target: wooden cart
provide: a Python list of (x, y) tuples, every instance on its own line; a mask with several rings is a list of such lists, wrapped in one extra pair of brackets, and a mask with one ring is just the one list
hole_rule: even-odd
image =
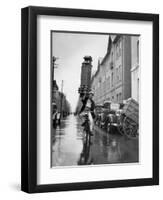
[(139, 132), (139, 106), (138, 102), (131, 98), (129, 98), (126, 102), (126, 103), (123, 108), (122, 113), (119, 117), (118, 124), (118, 126), (117, 127), (120, 133), (127, 136), (129, 138), (134, 139), (138, 138)]

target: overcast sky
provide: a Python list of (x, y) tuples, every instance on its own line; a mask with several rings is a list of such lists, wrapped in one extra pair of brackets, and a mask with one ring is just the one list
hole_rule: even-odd
[(52, 56), (58, 57), (59, 59), (55, 62), (58, 64), (58, 68), (55, 69), (54, 74), (54, 79), (56, 80), (59, 87), (59, 90), (61, 90), (61, 83), (63, 79), (63, 91), (65, 94), (67, 98), (70, 103), (72, 111), (74, 111), (75, 110), (79, 94), (78, 93), (78, 89), (80, 85), (80, 79), (81, 67), (83, 60), (84, 55), (88, 55), (92, 56), (93, 60), (92, 64), (93, 64), (92, 72), (96, 71), (99, 57), (104, 57), (106, 53), (107, 49), (108, 39), (109, 35), (86, 34), (53, 32), (52, 35)]

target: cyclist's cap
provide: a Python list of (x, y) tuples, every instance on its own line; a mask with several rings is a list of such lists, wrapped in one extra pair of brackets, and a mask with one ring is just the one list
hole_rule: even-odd
[(88, 93), (94, 95), (94, 93), (95, 92), (91, 91)]

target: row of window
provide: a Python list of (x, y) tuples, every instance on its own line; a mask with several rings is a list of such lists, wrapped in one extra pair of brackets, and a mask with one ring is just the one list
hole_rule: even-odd
[(117, 101), (118, 102), (120, 102), (122, 99), (122, 93), (120, 91), (120, 93), (116, 95)]
[[(98, 83), (97, 84), (94, 88), (94, 90), (98, 88), (100, 88), (101, 84), (105, 82), (106, 83), (108, 83), (108, 87), (109, 89), (114, 86), (114, 72), (111, 73), (111, 77), (109, 76), (106, 80), (104, 75), (102, 79), (100, 77)], [(117, 83), (122, 80), (122, 69), (121, 64), (120, 66), (116, 68), (116, 70), (115, 83)]]
[(122, 46), (122, 42), (120, 40), (116, 45), (116, 59), (117, 59), (121, 56)]
[[(95, 91), (96, 89), (101, 87), (101, 84), (105, 82), (105, 80), (108, 84), (108, 87), (109, 89), (114, 86), (114, 80), (116, 84), (117, 83), (122, 80), (122, 67), (120, 64), (120, 66), (116, 68), (115, 75), (115, 79), (114, 76), (114, 72), (112, 71), (110, 75), (110, 67), (109, 68), (108, 66), (108, 70), (107, 70), (105, 75), (103, 75), (102, 79), (100, 76), (97, 83), (95, 87), (94, 86)], [(119, 42), (118, 41), (115, 47), (116, 48), (115, 51), (116, 49), (115, 53), (115, 57), (118, 59), (120, 55), (121, 57), (122, 46), (122, 42), (120, 39)], [(111, 62), (110, 64), (109, 62), (109, 67), (113, 61), (113, 52), (111, 52)]]
[(121, 92), (117, 94), (116, 93), (116, 98), (113, 97), (115, 96), (113, 96), (110, 98), (107, 99), (110, 101), (114, 101), (115, 100), (116, 102), (120, 102), (122, 99), (122, 93)]
[[(121, 93), (117, 93), (115, 97), (116, 102), (117, 101), (121, 101), (122, 99), (122, 93), (120, 92)], [(106, 95), (102, 94), (102, 91), (101, 91), (100, 90), (97, 94), (97, 91), (95, 97), (97, 98), (107, 95), (105, 94)], [(113, 95), (111, 99), (109, 98), (108, 100), (114, 100), (114, 96)]]
[(139, 64), (139, 39), (137, 42), (137, 61)]
[[(122, 52), (122, 42), (120, 39), (119, 42), (118, 41), (115, 47), (115, 58), (117, 59), (121, 56)], [(111, 63), (113, 63), (113, 51), (111, 54)]]
[(120, 66), (116, 68), (116, 83), (117, 83), (122, 80), (122, 69), (121, 64)]

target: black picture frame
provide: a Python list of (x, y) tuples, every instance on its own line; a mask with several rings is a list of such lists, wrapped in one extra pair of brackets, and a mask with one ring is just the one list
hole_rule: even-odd
[[(22, 8), (21, 15), (21, 90), (21, 190), (30, 193), (64, 191), (72, 190), (95, 189), (106, 188), (125, 187), (136, 186), (159, 185), (159, 15), (157, 14), (131, 13), (93, 10), (71, 9), (61, 8), (39, 7), (31, 6), (30, 7)], [(153, 23), (153, 178), (145, 178), (125, 180), (101, 181), (90, 182), (72, 183), (57, 184), (37, 185), (37, 15), (65, 16), (91, 18), (135, 20), (142, 21), (149, 21)]]

